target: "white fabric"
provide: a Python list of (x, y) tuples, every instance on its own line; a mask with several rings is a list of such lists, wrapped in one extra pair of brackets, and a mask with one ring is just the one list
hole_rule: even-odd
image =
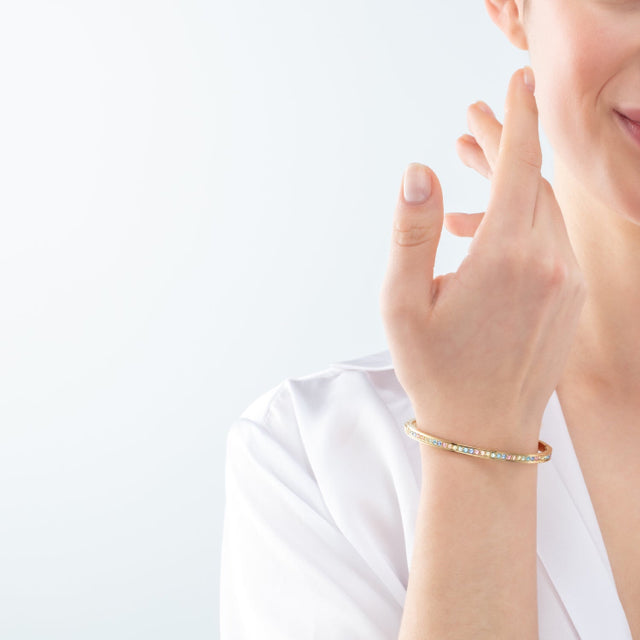
[[(420, 443), (406, 436), (401, 425), (413, 417), (411, 404), (394, 373), (389, 350), (340, 363), (304, 377), (286, 379), (253, 402), (231, 426), (227, 438), (225, 478), (226, 499), (221, 559), (221, 640), (327, 640), (396, 640), (406, 594), (421, 483)], [(539, 640), (631, 640), (631, 634), (616, 588), (601, 533), (555, 391), (545, 411), (540, 437), (554, 448), (551, 460), (538, 466), (538, 528), (537, 532)]]

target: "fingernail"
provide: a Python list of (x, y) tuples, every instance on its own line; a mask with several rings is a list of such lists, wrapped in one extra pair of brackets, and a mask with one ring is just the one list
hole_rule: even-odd
[(494, 116), (494, 114), (490, 108), (486, 103), (479, 101), (476, 103), (479, 109), (488, 114)]
[(533, 71), (529, 66), (525, 66), (523, 75), (525, 84), (529, 90), (533, 93), (535, 89), (535, 81)]
[(404, 175), (403, 185), (404, 191), (404, 200), (408, 203), (414, 204), (424, 202), (429, 198), (431, 191), (431, 179), (429, 173), (424, 166), (417, 163), (412, 163), (407, 168)]

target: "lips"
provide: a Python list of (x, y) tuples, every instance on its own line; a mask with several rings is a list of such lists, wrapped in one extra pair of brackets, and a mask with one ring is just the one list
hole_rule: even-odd
[[(616, 119), (619, 123), (623, 131), (627, 133), (636, 144), (640, 144), (640, 123), (631, 119), (615, 109)], [(625, 113), (633, 113), (629, 110), (625, 110)]]
[(637, 124), (640, 124), (640, 109), (634, 108), (630, 108), (628, 109), (618, 109), (617, 112), (621, 115), (634, 122)]

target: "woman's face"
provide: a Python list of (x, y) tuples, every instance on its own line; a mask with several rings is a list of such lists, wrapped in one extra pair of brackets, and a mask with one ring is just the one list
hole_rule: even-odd
[[(529, 0), (525, 28), (531, 63), (536, 77), (536, 94), (541, 124), (555, 152), (555, 157), (565, 165), (592, 198), (598, 198), (621, 215), (640, 224), (640, 142), (628, 133), (616, 111), (627, 112), (632, 118), (640, 121), (640, 0)], [(522, 12), (522, 0), (518, 0), (518, 8)]]

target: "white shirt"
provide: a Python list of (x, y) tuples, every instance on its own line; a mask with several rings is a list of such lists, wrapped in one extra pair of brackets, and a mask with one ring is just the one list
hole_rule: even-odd
[[(221, 639), (272, 640), (393, 640), (398, 635), (407, 588), (421, 484), (420, 442), (407, 437), (401, 425), (414, 417), (409, 399), (394, 374), (389, 350), (340, 363), (306, 376), (286, 379), (254, 401), (231, 426), (227, 438), (225, 477), (226, 498), (221, 559)], [(539, 438), (553, 446), (552, 460), (538, 465), (537, 574), (540, 640), (633, 640), (617, 591), (603, 539), (555, 390), (545, 410)]]

